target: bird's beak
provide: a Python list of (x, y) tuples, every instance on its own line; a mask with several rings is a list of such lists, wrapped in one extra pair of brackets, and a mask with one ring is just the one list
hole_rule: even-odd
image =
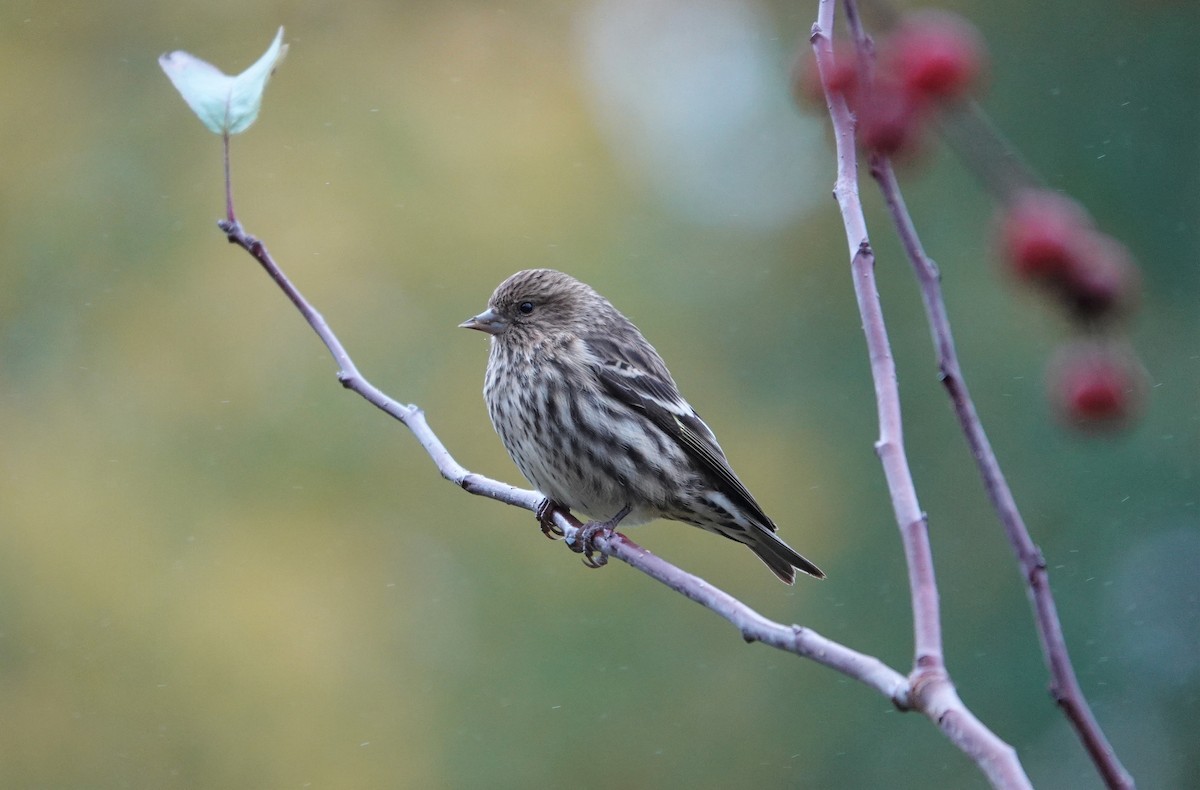
[(502, 334), (508, 327), (508, 321), (489, 308), (483, 312), (461, 323), (458, 327), (477, 330), (492, 335)]

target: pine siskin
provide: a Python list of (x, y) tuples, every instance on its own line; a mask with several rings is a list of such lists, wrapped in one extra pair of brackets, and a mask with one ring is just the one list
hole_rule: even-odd
[(794, 568), (821, 579), (825, 573), (785, 544), (776, 534), (776, 527), (732, 470), (713, 433), (681, 395), (660, 355), (626, 317), (588, 285), (553, 269), (519, 271), (497, 286), (485, 311), (459, 325), (492, 335), (483, 393), (493, 425), (520, 471), (548, 500), (547, 506), (567, 508), (603, 520), (599, 527), (630, 526), (660, 518), (688, 523), (747, 545), (784, 583), (794, 583)]

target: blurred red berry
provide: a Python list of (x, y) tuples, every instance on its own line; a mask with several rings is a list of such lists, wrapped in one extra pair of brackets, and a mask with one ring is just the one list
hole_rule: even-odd
[(1047, 190), (1028, 190), (1015, 198), (1001, 217), (1000, 226), (1000, 241), (1005, 261), (1018, 278), (1031, 281), (1059, 280), (1073, 266), (1086, 244), (1087, 237), (1092, 231), (1091, 221), (1077, 203), (1069, 198)]
[(924, 13), (910, 16), (881, 46), (880, 64), (870, 85), (859, 85), (857, 69), (843, 70), (842, 65), (829, 69), (826, 76), (831, 90), (840, 90), (846, 95), (857, 115), (859, 144), (865, 149), (889, 156), (917, 153), (925, 140), (930, 113), (936, 101), (962, 97), (977, 79), (982, 69), (982, 48), (978, 34), (962, 19), (946, 13)]
[[(816, 59), (812, 52), (808, 51), (804, 56), (797, 58), (791, 75), (794, 98), (796, 102), (822, 107), (826, 104), (825, 92)], [(830, 92), (834, 94), (843, 94), (852, 104), (858, 85), (858, 73), (855, 58), (851, 55), (835, 54), (828, 69), (827, 80)]]
[(1015, 198), (1002, 216), (1000, 222), (1000, 244), (1004, 261), (1018, 279), (1044, 286), (1079, 318), (1087, 320), (1109, 319), (1125, 314), (1137, 301), (1140, 285), (1137, 268), (1125, 247), (1115, 239), (1095, 229), (1089, 217), (1074, 200), (1047, 190), (1028, 190)]
[(1140, 409), (1145, 389), (1145, 372), (1130, 352), (1093, 341), (1078, 343), (1063, 349), (1051, 361), (1048, 372), (1050, 396), (1061, 419), (1074, 427), (1091, 430), (1110, 430), (1126, 427)]
[(855, 58), (851, 55), (835, 55), (827, 79), (829, 90), (834, 93), (841, 93), (851, 100), (858, 89), (859, 81), (858, 65)]
[(806, 49), (799, 52), (793, 62), (790, 77), (793, 100), (799, 105), (824, 106), (824, 93), (815, 56), (811, 50)]
[(984, 46), (978, 32), (962, 18), (946, 12), (920, 12), (908, 16), (886, 42), (883, 66), (915, 100), (950, 100), (962, 98), (977, 84), (984, 67)]
[(921, 108), (911, 98), (894, 83), (877, 79), (869, 92), (862, 96), (857, 109), (859, 143), (866, 149), (890, 156), (903, 153), (913, 153), (920, 147), (926, 124)]
[(1094, 231), (1087, 234), (1081, 247), (1071, 259), (1071, 263), (1063, 273), (1059, 289), (1063, 298), (1079, 317), (1086, 319), (1110, 318), (1127, 313), (1137, 301), (1140, 289), (1138, 270), (1126, 248), (1117, 240), (1105, 234)]

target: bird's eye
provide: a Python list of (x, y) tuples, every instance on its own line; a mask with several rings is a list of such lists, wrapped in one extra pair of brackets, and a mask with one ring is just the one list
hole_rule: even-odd
[(527, 315), (533, 312), (534, 308), (533, 302), (529, 301), (523, 301), (518, 307), (519, 311), (523, 314)]

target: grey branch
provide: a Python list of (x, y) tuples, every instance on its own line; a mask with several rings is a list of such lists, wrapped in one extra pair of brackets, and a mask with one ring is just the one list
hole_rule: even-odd
[[(881, 693), (902, 710), (910, 708), (911, 687), (906, 677), (874, 657), (856, 651), (804, 627), (774, 622), (725, 592), (653, 554), (617, 532), (602, 531), (593, 542), (603, 556), (616, 558), (730, 621), (747, 642), (759, 642), (814, 661), (846, 675)], [(404, 424), (430, 456), (442, 476), (465, 491), (534, 512), (545, 498), (538, 492), (520, 488), (471, 472), (458, 463), (433, 431), (419, 406), (397, 402), (369, 382), (359, 370), (320, 312), (313, 307), (278, 266), (261, 240), (247, 233), (236, 219), (217, 222), (229, 241), (243, 248), (254, 258), (294, 304), (330, 352), (338, 367), (337, 376), (342, 385)], [(554, 510), (553, 518), (570, 546), (581, 524), (568, 514)]]
[[(949, 740), (973, 760), (995, 788), (1027, 788), (1031, 786), (1014, 749), (978, 720), (959, 698), (944, 663), (938, 594), (925, 514), (921, 510), (904, 448), (901, 408), (895, 368), (874, 274), (874, 259), (859, 193), (854, 119), (844, 97), (826, 90), (826, 100), (833, 127), (837, 159), (837, 175), (834, 191), (842, 216), (848, 243), (854, 289), (862, 319), (876, 395), (880, 433), (876, 448), (882, 465), (906, 556), (914, 623), (914, 662), (909, 678), (912, 706), (936, 723)], [(832, 33), (836, 0), (820, 0), (817, 21), (812, 31), (811, 42), (823, 85), (827, 85), (834, 60)]]
[[(904, 449), (901, 412), (894, 364), (874, 278), (874, 259), (859, 198), (853, 118), (843, 98), (826, 94), (837, 146), (838, 174), (834, 192), (841, 208), (849, 245), (853, 280), (866, 335), (877, 402), (880, 433), (876, 447), (888, 485), (907, 560), (914, 621), (914, 662), (907, 677), (874, 658), (825, 637), (806, 627), (774, 622), (725, 592), (653, 554), (617, 532), (606, 530), (597, 535), (593, 545), (603, 556), (616, 558), (729, 621), (747, 642), (759, 642), (814, 661), (867, 685), (894, 703), (899, 710), (917, 710), (934, 722), (950, 741), (971, 758), (994, 786), (1006, 788), (1031, 787), (1014, 750), (979, 721), (961, 701), (944, 665), (939, 604), (925, 514), (921, 511)], [(227, 168), (227, 218), (218, 223), (228, 240), (248, 251), (297, 308), (333, 356), (341, 384), (407, 426), (435, 464), (442, 476), (467, 492), (535, 512), (544, 500), (543, 495), (471, 472), (456, 461), (431, 428), (421, 408), (392, 399), (365, 379), (322, 315), (308, 302), (282, 271), (261, 241), (247, 233), (234, 215)], [(1019, 550), (1038, 613), (1048, 608), (1053, 624), (1050, 636), (1062, 640), (1045, 580), (1045, 568), (1030, 541)], [(831, 31), (836, 0), (820, 0), (818, 19), (811, 38), (819, 69), (824, 74), (833, 62)], [(943, 370), (952, 373), (951, 394), (978, 426), (950, 344), (950, 355), (942, 354)], [(1068, 681), (1057, 686), (1066, 700), (1063, 704), (1075, 721), (1082, 699), (1072, 672)], [(571, 547), (581, 524), (568, 514), (555, 510), (551, 516)], [(1064, 645), (1060, 652), (1043, 632), (1053, 673), (1056, 656), (1067, 663)], [(853, 0), (846, 2), (852, 25), (864, 43)], [(935, 337), (950, 342), (948, 325), (943, 336), (931, 313)], [(1090, 721), (1090, 713), (1082, 703), (1082, 718)], [(1098, 743), (1108, 749), (1101, 733)]]
[[(889, 158), (875, 153), (871, 158), (871, 172), (880, 187), (900, 241), (918, 279), (936, 351), (940, 374), (990, 499), (1016, 555), (1033, 611), (1045, 660), (1051, 676), (1051, 694), (1064, 711), (1108, 787), (1131, 789), (1134, 785), (1096, 721), (1079, 686), (1069, 656), (1041, 552), (1031, 539), (976, 411), (960, 367), (941, 290), (937, 266), (927, 257), (905, 203)], [(857, 192), (857, 160), (854, 145), (854, 121), (842, 96), (826, 95), (838, 145), (839, 171), (837, 194), (851, 245), (860, 244), (867, 250), (866, 231)], [(859, 75), (864, 85), (872, 79), (874, 48), (861, 23), (856, 0), (845, 0), (848, 25), (857, 54)], [(819, 36), (815, 27), (813, 42), (819, 64), (832, 65), (832, 44), (826, 34)], [(818, 25), (820, 31), (831, 31), (836, 0), (821, 0)], [(925, 540), (924, 529), (904, 529), (911, 579), (914, 555), (907, 542), (908, 538)], [(920, 608), (921, 598), (913, 587), (914, 612)], [(921, 630), (917, 627), (919, 663)], [(868, 325), (868, 342), (873, 333)], [(881, 425), (885, 409), (881, 406)], [(872, 351), (873, 371), (876, 356)]]

